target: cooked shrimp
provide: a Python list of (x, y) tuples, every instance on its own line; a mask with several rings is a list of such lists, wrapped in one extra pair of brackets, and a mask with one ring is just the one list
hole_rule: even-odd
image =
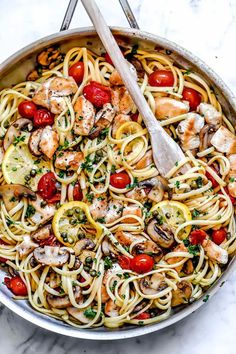
[(153, 159), (152, 150), (148, 150), (150, 151), (147, 151), (143, 157), (136, 163), (135, 169), (144, 169), (144, 168), (149, 166), (153, 163)]
[(200, 142), (199, 133), (203, 127), (204, 125), (204, 118), (199, 115), (200, 114), (192, 113), (188, 113), (186, 119), (180, 122), (177, 128), (177, 134), (180, 139), (181, 143), (181, 145), (184, 151), (188, 150), (192, 150), (197, 148), (200, 146)]
[(32, 205), (35, 210), (35, 212), (30, 218), (30, 220), (34, 223), (38, 225), (42, 225), (44, 224), (51, 219), (54, 215), (56, 210), (56, 206), (53, 204), (48, 204), (44, 207), (42, 207), (44, 201), (37, 193), (37, 199), (34, 201), (30, 201), (29, 205)]
[(142, 242), (146, 241), (146, 238), (142, 236), (138, 235), (133, 235), (132, 233), (123, 231), (118, 231), (115, 233), (115, 237), (122, 245), (126, 246), (130, 246), (134, 241), (138, 241)]
[(105, 217), (107, 213), (108, 202), (107, 201), (107, 197), (105, 193), (101, 193), (103, 194), (95, 194), (93, 198), (92, 202), (89, 207), (92, 217), (96, 220), (101, 218), (105, 218)]
[[(114, 69), (111, 74), (109, 80), (110, 84), (115, 86), (119, 86), (124, 85), (124, 84), (117, 70), (115, 69)], [(127, 61), (127, 65), (128, 65), (133, 76), (136, 81), (138, 78), (137, 72), (135, 66), (131, 64), (131, 63)]]
[(222, 248), (209, 239), (203, 241), (202, 245), (205, 251), (207, 256), (211, 259), (216, 261), (222, 264), (226, 264), (228, 261), (228, 255), (227, 251)]
[(75, 134), (77, 135), (81, 135), (85, 136), (89, 135), (89, 134), (91, 130), (94, 125), (95, 114), (95, 110), (91, 102), (87, 100), (84, 96), (80, 96), (75, 103), (74, 107), (75, 115), (75, 120), (73, 128)]
[(113, 199), (109, 201), (107, 210), (105, 218), (105, 222), (108, 223), (110, 223), (121, 217), (123, 208), (123, 202), (119, 200)]
[(89, 137), (92, 139), (96, 138), (100, 133), (102, 130), (108, 127), (109, 127), (115, 116), (116, 112), (115, 110), (110, 103), (106, 103), (108, 104), (104, 104), (103, 108), (96, 114), (95, 119), (95, 124), (92, 133), (90, 133)]
[(59, 145), (59, 137), (57, 132), (53, 130), (51, 126), (46, 126), (42, 131), (39, 143), (39, 148), (43, 154), (44, 153), (49, 159), (53, 159), (52, 158)]
[[(129, 215), (133, 215), (137, 216), (141, 218), (142, 216), (142, 211), (141, 207), (136, 204), (127, 204), (129, 205), (124, 205), (124, 207), (123, 211), (122, 216)], [(122, 220), (123, 223), (132, 223), (137, 222), (136, 218), (128, 217)]]
[(82, 152), (67, 151), (63, 151), (58, 153), (55, 162), (55, 167), (64, 170), (70, 170), (77, 171), (78, 169), (81, 165), (84, 160), (84, 157)]
[(175, 117), (186, 113), (189, 111), (189, 104), (186, 102), (182, 102), (172, 98), (168, 97), (156, 97), (155, 100), (155, 114), (158, 119), (163, 120), (169, 118)]
[(211, 140), (211, 144), (220, 152), (228, 154), (228, 155), (236, 153), (236, 136), (227, 129), (226, 127), (222, 126), (216, 131)]
[(107, 303), (106, 301), (105, 310), (105, 314), (110, 317), (115, 317), (119, 316), (119, 308), (111, 298)]
[(125, 114), (118, 114), (114, 119), (112, 127), (112, 135), (115, 139), (116, 133), (119, 127), (123, 124), (127, 122), (131, 122), (132, 120), (130, 116)]
[(182, 304), (187, 303), (191, 296), (192, 292), (192, 287), (190, 282), (184, 280), (178, 283), (177, 284), (177, 289), (172, 291), (172, 295), (171, 304), (173, 307), (178, 306)]
[(222, 123), (223, 118), (221, 113), (218, 111), (217, 111), (215, 107), (210, 104), (205, 103), (201, 103), (198, 107), (198, 112), (202, 115), (203, 115), (205, 119), (207, 124), (213, 125), (219, 127)]
[(68, 96), (72, 94), (76, 93), (78, 88), (76, 83), (72, 77), (65, 78), (59, 77), (53, 77), (44, 82), (36, 92), (32, 100), (36, 104), (45, 107), (55, 114), (59, 114), (66, 109), (66, 103), (64, 97)]
[[(183, 243), (181, 244), (180, 244), (173, 249), (173, 252), (188, 252), (188, 250)], [(179, 262), (184, 259), (182, 258), (184, 257), (173, 257), (168, 259), (167, 258), (167, 263), (170, 264), (174, 264)], [(175, 270), (179, 273), (182, 269), (184, 265), (184, 264), (181, 265), (175, 268)]]
[(236, 198), (236, 154), (233, 154), (228, 157), (230, 164), (230, 171), (228, 175), (229, 182), (227, 187), (229, 192), (232, 197)]
[(144, 202), (147, 200), (147, 193), (145, 189), (146, 188), (136, 187), (134, 188), (125, 194), (127, 198), (130, 198), (138, 201), (143, 203)]
[(116, 88), (115, 89), (111, 91), (111, 96), (112, 104), (115, 108), (118, 113), (127, 114), (129, 114), (132, 109), (133, 105), (133, 101), (132, 101), (131, 97), (128, 92), (124, 86)]

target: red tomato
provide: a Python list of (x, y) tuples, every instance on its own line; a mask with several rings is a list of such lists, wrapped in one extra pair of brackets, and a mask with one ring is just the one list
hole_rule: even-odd
[(190, 108), (191, 111), (195, 111), (201, 102), (201, 95), (195, 90), (191, 88), (184, 87), (182, 94), (184, 100), (189, 102)]
[(49, 204), (53, 204), (59, 202), (61, 198), (61, 194), (62, 193), (58, 192), (49, 199), (47, 199), (47, 201)]
[(207, 234), (204, 230), (198, 229), (200, 230), (195, 230), (191, 232), (189, 239), (191, 244), (195, 245), (202, 244), (205, 239), (206, 239), (207, 235)]
[(128, 258), (130, 257), (124, 255), (120, 255), (119, 257), (118, 255), (118, 262), (119, 264), (122, 269), (130, 269), (130, 264), (131, 258)]
[(113, 174), (110, 177), (110, 184), (114, 187), (120, 189), (126, 188), (127, 185), (131, 183), (131, 181), (129, 175), (125, 172), (121, 172)]
[(152, 270), (154, 265), (154, 258), (146, 254), (140, 254), (131, 259), (130, 266), (131, 266), (131, 270), (135, 271), (137, 273), (141, 274), (146, 273)]
[(105, 55), (105, 61), (114, 66), (114, 65), (111, 59), (109, 54), (107, 52)]
[[(227, 187), (224, 187), (224, 189), (226, 193), (229, 197), (233, 205), (234, 205), (236, 200), (235, 199), (235, 198), (230, 195)], [(223, 194), (221, 191), (221, 190), (217, 193), (219, 194)]]
[(49, 111), (46, 109), (38, 109), (34, 114), (33, 122), (34, 122), (35, 127), (43, 127), (49, 125), (53, 125), (54, 123), (54, 114)]
[(206, 170), (206, 174), (205, 174), (209, 181), (210, 180), (212, 183), (212, 188), (214, 188), (218, 187), (219, 184), (218, 183), (211, 174), (207, 171)]
[(37, 106), (31, 101), (26, 100), (21, 102), (18, 107), (18, 111), (21, 116), (25, 118), (32, 119), (34, 118), (34, 114), (35, 114), (37, 110)]
[(213, 242), (217, 244), (218, 245), (220, 245), (226, 238), (227, 234), (224, 228), (222, 228), (218, 230), (213, 230), (212, 237)]
[(38, 183), (38, 191), (40, 195), (43, 199), (50, 200), (57, 192), (56, 184), (56, 180), (55, 176), (53, 172), (49, 172), (47, 173), (41, 177)]
[(72, 76), (76, 82), (78, 84), (79, 84), (83, 81), (84, 73), (84, 63), (80, 61), (78, 61), (72, 65), (69, 69), (68, 72), (69, 76)]
[(49, 246), (56, 246), (57, 244), (57, 240), (55, 236), (54, 235), (50, 235), (49, 237), (43, 240), (40, 240), (39, 245), (42, 247), (46, 245)]
[(155, 70), (154, 72), (150, 74), (148, 81), (151, 86), (165, 87), (169, 87), (174, 85), (174, 77), (172, 72), (167, 70)]
[(73, 199), (76, 201), (81, 201), (83, 198), (83, 196), (81, 188), (79, 183), (76, 183), (73, 190)]
[(131, 115), (131, 117), (132, 121), (137, 122), (138, 120), (139, 113), (135, 113)]
[(12, 278), (5, 277), (4, 280), (4, 282), (9, 290), (11, 290), (14, 295), (19, 296), (25, 296), (28, 294), (26, 285), (25, 284), (21, 278), (20, 276), (15, 276)]
[(83, 92), (84, 95), (86, 99), (88, 99), (94, 106), (98, 107), (98, 108), (103, 106), (105, 104), (110, 102), (111, 100), (111, 92), (110, 88), (99, 83), (94, 81), (91, 81), (89, 84), (84, 87)]
[[(82, 278), (84, 277), (80, 275), (79, 278), (79, 282), (83, 283), (84, 281), (85, 283), (85, 278)], [(90, 286), (88, 285), (82, 288), (85, 290), (89, 289)]]
[(145, 312), (142, 313), (137, 316), (133, 318), (135, 319), (144, 320), (151, 318), (149, 317), (151, 317), (149, 313)]

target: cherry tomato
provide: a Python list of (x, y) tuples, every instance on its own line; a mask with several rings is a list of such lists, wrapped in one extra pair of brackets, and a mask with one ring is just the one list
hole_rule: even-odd
[[(4, 263), (8, 260), (6, 258), (0, 257), (0, 263)], [(2, 240), (0, 238), (0, 245), (6, 245), (6, 243)]]
[(80, 61), (78, 61), (72, 65), (69, 69), (68, 72), (69, 76), (72, 76), (76, 82), (78, 84), (79, 84), (83, 81), (84, 73), (84, 63)]
[(62, 193), (58, 192), (49, 199), (47, 199), (47, 201), (49, 204), (53, 204), (59, 202), (61, 198), (61, 194)]
[(32, 119), (34, 118), (34, 114), (35, 114), (37, 110), (37, 106), (31, 101), (26, 100), (21, 102), (18, 107), (18, 111), (21, 116), (25, 118)]
[(137, 122), (138, 120), (139, 113), (135, 113), (131, 115), (131, 117), (132, 121)]
[(88, 99), (94, 106), (98, 107), (98, 108), (103, 106), (105, 104), (110, 102), (111, 100), (111, 92), (110, 88), (99, 83), (94, 81), (91, 81), (89, 84), (84, 87), (83, 92), (84, 95), (86, 99)]
[(73, 190), (73, 199), (76, 201), (81, 201), (83, 198), (83, 196), (81, 188), (79, 183), (76, 183)]
[(130, 269), (130, 264), (131, 258), (128, 258), (130, 257), (124, 255), (120, 255), (119, 257), (118, 255), (118, 262), (119, 264), (122, 269)]
[(40, 195), (43, 199), (50, 200), (57, 192), (56, 184), (56, 180), (55, 176), (53, 172), (49, 172), (47, 173), (41, 177), (38, 183), (38, 191)]
[[(233, 205), (235, 204), (236, 199), (230, 195), (227, 187), (224, 187), (224, 190), (229, 197)], [(219, 194), (223, 194), (221, 191), (221, 190), (217, 193)]]
[(21, 278), (20, 276), (15, 276), (12, 278), (6, 277), (4, 278), (4, 282), (9, 290), (11, 290), (14, 295), (19, 296), (25, 296), (28, 294), (26, 285), (25, 284)]
[(191, 232), (189, 239), (191, 244), (195, 245), (202, 244), (205, 239), (206, 239), (207, 235), (207, 234), (204, 230), (198, 229), (200, 230), (195, 230)]
[(148, 81), (151, 86), (165, 87), (169, 87), (174, 85), (174, 77), (172, 72), (167, 70), (155, 70), (154, 72), (150, 74)]
[(114, 66), (109, 54), (107, 53), (105, 53), (105, 61)]
[(50, 235), (49, 237), (43, 240), (40, 240), (39, 245), (42, 247), (46, 245), (49, 246), (56, 246), (57, 244), (57, 240), (55, 236), (54, 235)]
[(130, 262), (131, 270), (135, 271), (137, 273), (141, 274), (146, 273), (152, 270), (154, 265), (154, 258), (146, 254), (140, 254), (138, 255), (137, 255), (133, 258), (132, 258)]
[(212, 188), (214, 188), (218, 187), (219, 184), (218, 183), (211, 174), (207, 171), (206, 170), (206, 174), (205, 174), (208, 179), (209, 180), (210, 180), (212, 184)]
[(195, 111), (201, 102), (201, 95), (195, 90), (191, 88), (184, 87), (182, 94), (184, 100), (189, 102), (190, 109), (191, 111)]
[(217, 244), (218, 245), (220, 245), (226, 238), (227, 234), (224, 228), (222, 228), (218, 230), (213, 230), (212, 237), (213, 242)]
[(38, 109), (34, 114), (33, 122), (35, 127), (43, 127), (49, 125), (53, 125), (54, 123), (54, 114), (49, 111), (46, 109)]
[[(84, 281), (85, 283), (86, 279), (84, 277), (80, 275), (79, 278), (79, 282), (83, 283)], [(88, 285), (83, 287), (81, 287), (85, 290), (89, 289), (90, 286)]]
[(131, 183), (131, 181), (129, 175), (125, 172), (121, 172), (113, 174), (110, 177), (110, 184), (114, 187), (120, 189), (126, 188), (127, 185)]
[(144, 320), (151, 318), (149, 317), (151, 317), (149, 313), (145, 312), (142, 313), (137, 316), (133, 318), (135, 319)]

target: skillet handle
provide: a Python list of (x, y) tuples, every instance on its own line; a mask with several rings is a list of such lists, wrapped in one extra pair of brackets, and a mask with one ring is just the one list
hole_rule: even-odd
[(128, 21), (131, 28), (133, 28), (140, 29), (140, 28), (135, 17), (133, 12), (129, 4), (128, 0), (119, 0), (120, 4), (125, 15)]
[(63, 20), (62, 23), (60, 30), (61, 31), (67, 30), (69, 28), (74, 12), (78, 2), (78, 0), (70, 0), (68, 6)]

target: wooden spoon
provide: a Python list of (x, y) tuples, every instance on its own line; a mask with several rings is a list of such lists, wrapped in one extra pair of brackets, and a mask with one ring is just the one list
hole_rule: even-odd
[(149, 132), (152, 146), (154, 162), (159, 172), (164, 177), (170, 169), (174, 166), (176, 162), (182, 160), (185, 156), (181, 149), (177, 144), (166, 132), (160, 125), (152, 112), (141, 91), (127, 63), (116, 42), (99, 9), (94, 0), (81, 0), (106, 50), (110, 56), (128, 91), (143, 118), (145, 124)]

